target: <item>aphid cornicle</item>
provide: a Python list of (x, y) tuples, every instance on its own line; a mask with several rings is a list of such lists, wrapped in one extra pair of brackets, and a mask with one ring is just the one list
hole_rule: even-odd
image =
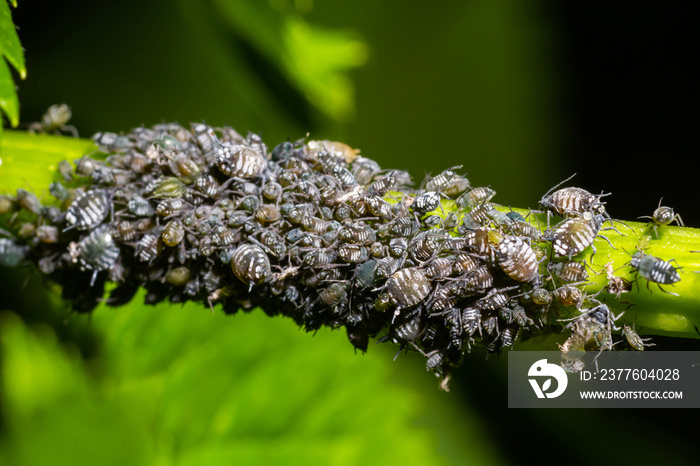
[(661, 291), (678, 296), (676, 293), (668, 292), (661, 287), (662, 284), (669, 285), (677, 282), (681, 280), (680, 274), (678, 273), (678, 269), (671, 264), (672, 261), (666, 261), (639, 251), (635, 253), (630, 261), (630, 265), (641, 277), (651, 282), (655, 282)]
[(231, 259), (231, 265), (233, 272), (239, 280), (251, 287), (256, 284), (262, 283), (268, 279), (271, 274), (269, 257), (258, 245), (242, 244), (235, 251)]
[(107, 216), (110, 210), (110, 198), (107, 191), (99, 189), (93, 189), (84, 194), (76, 196), (66, 213), (65, 220), (68, 226), (63, 230), (67, 230), (75, 228), (79, 230), (85, 230), (94, 228), (102, 222)]

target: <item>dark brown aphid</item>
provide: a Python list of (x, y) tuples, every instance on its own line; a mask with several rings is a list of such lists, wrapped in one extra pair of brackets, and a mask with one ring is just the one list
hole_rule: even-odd
[(538, 284), (540, 281), (537, 256), (530, 245), (519, 237), (510, 236), (502, 240), (499, 244), (496, 252), (498, 262), (500, 267), (508, 276), (517, 281)]
[(258, 245), (244, 244), (236, 249), (231, 259), (231, 266), (234, 273), (239, 280), (251, 286), (262, 283), (268, 279), (271, 274), (269, 257)]
[(440, 280), (445, 278), (452, 274), (454, 267), (454, 257), (444, 257), (442, 258), (437, 258), (432, 260), (425, 265), (423, 270), (426, 277), (431, 280)]
[(266, 161), (263, 156), (253, 149), (245, 145), (231, 145), (227, 143), (220, 143), (216, 152), (217, 156), (217, 163), (220, 170), (226, 175), (232, 177), (245, 178), (249, 179), (258, 177), (267, 165)]
[(578, 308), (582, 304), (583, 300), (583, 291), (579, 288), (571, 284), (566, 284), (556, 289), (552, 292), (553, 296), (564, 306), (575, 306)]
[(357, 263), (366, 261), (368, 258), (368, 251), (366, 247), (355, 245), (349, 244), (338, 247), (338, 256), (343, 260), (350, 263)]
[(139, 261), (151, 263), (152, 261), (156, 259), (162, 250), (162, 244), (160, 240), (160, 234), (154, 234), (150, 233), (143, 236), (138, 242), (136, 246), (136, 255)]

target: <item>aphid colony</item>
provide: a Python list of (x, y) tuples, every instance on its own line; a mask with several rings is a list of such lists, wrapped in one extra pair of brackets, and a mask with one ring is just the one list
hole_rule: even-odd
[[(11, 214), (10, 229), (0, 241), (0, 265), (14, 266), (27, 261), (37, 264), (40, 271), (63, 286), (63, 293), (77, 312), (91, 312), (103, 298), (107, 280), (116, 284), (105, 300), (114, 307), (128, 302), (142, 286), (148, 303), (198, 301), (210, 306), (221, 304), (226, 314), (260, 307), (269, 315), (285, 314), (309, 332), (324, 326), (344, 327), (353, 346), (365, 352), (372, 337), (425, 354), (428, 367), (442, 377), (445, 388), (451, 368), (476, 344), (493, 353), (511, 345), (525, 332), (534, 332), (559, 319), (561, 307), (570, 307), (577, 316), (566, 326), (572, 333), (562, 350), (611, 349), (615, 318), (606, 305), (583, 292), (588, 276), (587, 265), (573, 257), (590, 247), (611, 222), (600, 196), (578, 188), (564, 188), (544, 196), (540, 205), (560, 221), (544, 232), (515, 212), (501, 212), (490, 202), (496, 192), (486, 187), (474, 187), (453, 168), (425, 180), (419, 189), (410, 189), (411, 177), (401, 170), (382, 170), (378, 164), (344, 144), (330, 141), (283, 142), (270, 151), (255, 133), (243, 137), (230, 127), (214, 128), (198, 122), (187, 128), (174, 123), (134, 129), (130, 134), (98, 133), (93, 138), (100, 152), (60, 166), (60, 179), (48, 189), (56, 201), (46, 206), (31, 192), (19, 189), (16, 197), (0, 197), (0, 214)], [(645, 279), (667, 285), (680, 279), (672, 265), (639, 252), (630, 263)], [(627, 284), (608, 267), (609, 292), (618, 295), (629, 290)], [(454, 200), (459, 212), (439, 216), (442, 198)], [(643, 341), (628, 326), (624, 331), (633, 348), (643, 349)]]

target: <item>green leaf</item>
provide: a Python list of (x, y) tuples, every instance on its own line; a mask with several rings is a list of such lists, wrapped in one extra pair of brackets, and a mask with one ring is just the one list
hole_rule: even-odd
[(9, 130), (5, 132), (0, 142), (0, 193), (14, 193), (16, 189), (21, 187), (25, 188), (30, 187), (40, 192), (47, 190), (50, 183), (55, 180), (57, 164), (62, 160), (74, 160), (96, 148), (91, 140), (73, 138), (41, 134), (30, 134), (25, 132)]
[[(0, 1), (0, 56), (4, 56), (20, 74), (21, 79), (26, 78), (26, 69), (24, 59), (24, 54), (16, 29), (12, 20), (11, 12), (8, 4), (4, 1)], [(0, 60), (0, 109), (7, 114), (12, 126), (16, 126), (19, 122), (19, 106), (15, 89), (14, 82), (8, 67), (4, 60)], [(13, 1), (13, 6), (16, 6), (16, 1)]]
[(290, 82), (316, 107), (333, 118), (340, 121), (346, 120), (354, 114), (354, 99), (352, 82), (345, 76), (348, 70), (362, 65), (366, 62), (368, 54), (367, 45), (351, 32), (325, 29), (307, 23), (297, 12), (271, 8), (264, 2), (248, 2), (237, 0), (217, 0), (216, 4), (228, 26), (252, 45), (261, 54), (280, 68)]

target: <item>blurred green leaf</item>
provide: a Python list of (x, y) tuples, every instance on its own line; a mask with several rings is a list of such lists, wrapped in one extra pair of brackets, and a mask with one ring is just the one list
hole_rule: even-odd
[[(5, 57), (19, 73), (22, 80), (26, 77), (26, 71), (24, 59), (24, 53), (15, 28), (9, 6), (5, 1), (0, 1), (0, 56)], [(19, 106), (15, 89), (14, 82), (8, 67), (4, 60), (0, 60), (0, 108), (8, 117), (12, 126), (17, 126), (19, 119)], [(11, 3), (16, 7), (16, 0)]]
[(354, 102), (353, 83), (344, 75), (348, 70), (363, 65), (367, 59), (368, 53), (366, 44), (357, 38), (356, 34), (345, 31), (325, 29), (309, 24), (290, 6), (277, 2), (278, 9), (271, 8), (266, 2), (248, 2), (240, 0), (217, 0), (216, 4), (230, 28), (243, 37), (261, 54), (276, 65), (293, 85), (316, 107), (336, 120), (345, 121), (354, 114)]
[(13, 193), (19, 187), (35, 189), (39, 193), (43, 190), (47, 190), (50, 183), (54, 180), (58, 163), (63, 160), (71, 161), (80, 157), (91, 150), (97, 150), (92, 140), (65, 137), (42, 134), (32, 134), (21, 131), (6, 131), (0, 141), (0, 193)]
[[(8, 407), (5, 414), (6, 435), (0, 459), (14, 465), (56, 464), (312, 464), (351, 465), (363, 463), (384, 464), (445, 464), (437, 449), (437, 440), (429, 428), (416, 426), (416, 419), (432, 406), (417, 389), (388, 382), (395, 367), (383, 350), (367, 356), (353, 354), (343, 333), (321, 330), (314, 337), (299, 331), (288, 319), (270, 318), (261, 312), (228, 316), (194, 304), (181, 307), (165, 303), (154, 307), (135, 304), (120, 309), (98, 308), (92, 318), (92, 326), (104, 339), (100, 357), (84, 364), (74, 351), (61, 347), (46, 326), (30, 330), (13, 314), (5, 313), (0, 320), (2, 405)], [(475, 441), (469, 457), (495, 461)], [(437, 393), (434, 387), (426, 387), (431, 396)], [(466, 430), (478, 431), (477, 425)]]

